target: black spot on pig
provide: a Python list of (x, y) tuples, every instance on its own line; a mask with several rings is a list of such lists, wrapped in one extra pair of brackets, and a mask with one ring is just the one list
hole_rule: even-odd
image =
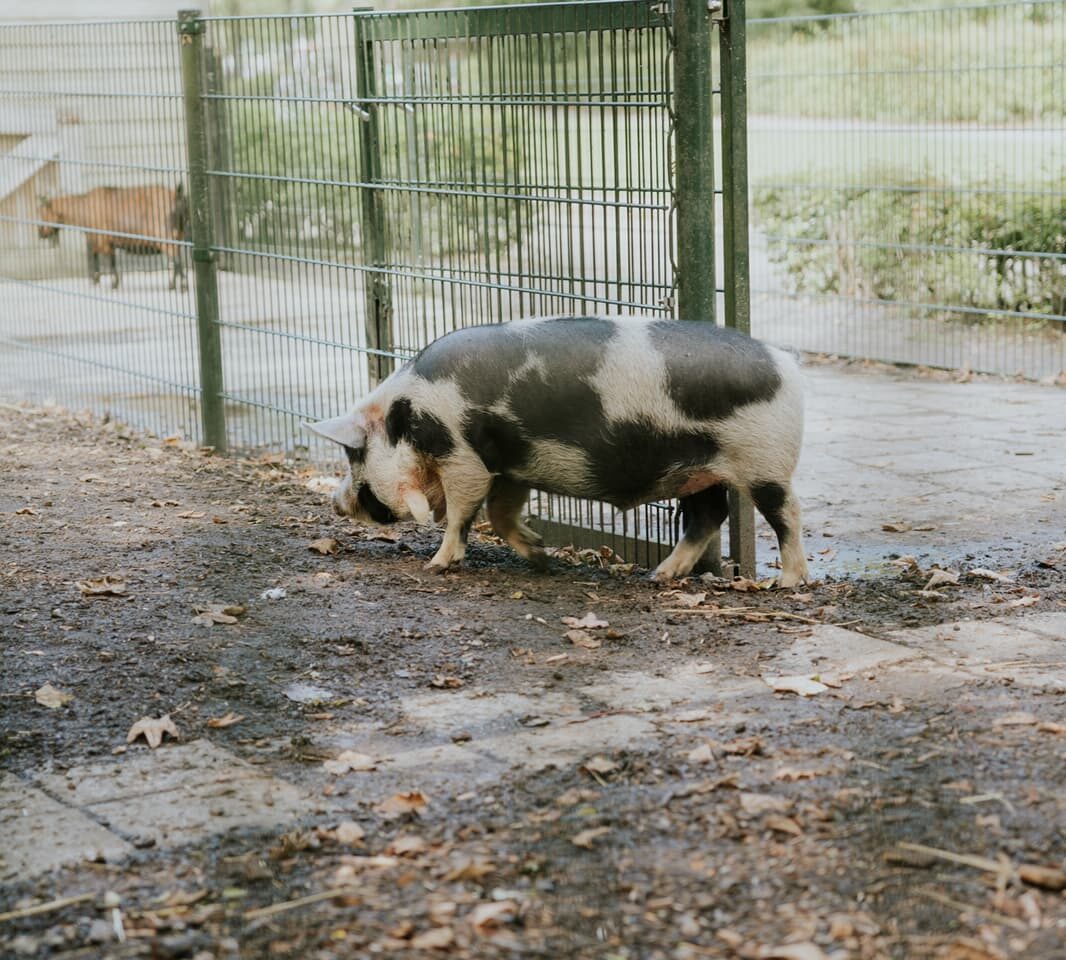
[(719, 451), (715, 436), (707, 432), (689, 431), (666, 432), (658, 431), (650, 423), (639, 421), (624, 421), (607, 426), (586, 450), (591, 468), (594, 488), (589, 495), (620, 507), (628, 507), (644, 501), (653, 496), (661, 483), (678, 469), (707, 465)]
[(439, 458), (447, 457), (454, 450), (454, 438), (444, 423), (431, 413), (414, 410), (409, 398), (398, 398), (391, 406), (385, 420), (386, 434), (389, 443), (394, 446), (402, 440), (411, 443), (414, 448), (427, 455)]
[(352, 466), (365, 463), (366, 454), (366, 450), (365, 446), (356, 448), (346, 445), (342, 445), (346, 456), (350, 465)]
[(531, 444), (517, 423), (504, 417), (486, 411), (472, 410), (466, 414), (463, 433), (466, 440), (491, 473), (505, 474), (520, 467), (528, 461), (531, 450)]
[(600, 394), (585, 380), (551, 368), (529, 368), (511, 384), (508, 394), (508, 406), (530, 436), (554, 440), (572, 444), (583, 449), (598, 436), (602, 434), (605, 418)]
[(386, 524), (396, 522), (397, 518), (391, 509), (379, 500), (367, 484), (360, 486), (357, 495), (357, 501), (375, 523)]
[(653, 345), (664, 358), (667, 372), (667, 392), (683, 414), (694, 419), (709, 420), (726, 418), (738, 407), (772, 399), (780, 386), (780, 375), (769, 350), (761, 343), (737, 331), (704, 322), (661, 321), (649, 325), (649, 335)]
[(607, 344), (616, 332), (615, 324), (607, 318), (563, 317), (531, 323), (474, 326), (448, 334), (428, 346), (413, 361), (413, 372), (428, 380), (453, 379), (468, 401), (477, 406), (491, 406), (507, 394), (514, 376), (532, 356), (540, 360), (553, 386), (592, 377), (600, 365)]

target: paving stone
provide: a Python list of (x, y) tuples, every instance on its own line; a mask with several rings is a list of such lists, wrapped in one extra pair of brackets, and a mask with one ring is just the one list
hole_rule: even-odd
[(401, 707), (408, 719), (419, 723), (427, 729), (438, 733), (461, 728), (472, 734), (488, 734), (514, 729), (523, 717), (538, 715), (578, 716), (583, 712), (576, 698), (562, 694), (547, 692), (534, 697), (507, 693), (487, 695), (477, 690), (463, 691), (450, 693), (428, 694), (405, 698)]
[(1066, 690), (1066, 651), (1062, 642), (1046, 634), (1025, 629), (1023, 625), (1034, 617), (1003, 621), (961, 621), (934, 626), (895, 631), (890, 635), (899, 642), (923, 651), (942, 663), (981, 678), (995, 677), (1008, 680), (1022, 685), (1052, 690)]
[(138, 845), (154, 843), (160, 846), (176, 846), (204, 836), (246, 827), (272, 826), (309, 813), (314, 807), (295, 786), (270, 776), (208, 740), (199, 740), (175, 746), (133, 751), (112, 762), (72, 768), (63, 775), (55, 774), (42, 778), (42, 783), (57, 796), (64, 796), (121, 835), (134, 839)]
[(920, 654), (905, 646), (832, 625), (815, 625), (808, 636), (797, 636), (789, 647), (770, 660), (763, 661), (761, 668), (764, 675), (785, 675), (819, 673), (840, 674), (857, 672), (890, 663), (895, 663), (914, 658)]
[(78, 863), (86, 859), (95, 860), (120, 861), (133, 852), (133, 846), (81, 812), (56, 801), (41, 790), (26, 784), (12, 775), (0, 773), (0, 883), (27, 878), (66, 864)]
[(582, 695), (601, 704), (604, 709), (622, 709), (642, 711), (659, 710), (682, 704), (694, 707), (714, 704), (761, 692), (764, 685), (754, 678), (733, 676), (713, 667), (706, 672), (700, 672), (708, 667), (705, 661), (693, 661), (692, 663), (660, 675), (641, 671), (626, 671), (610, 674), (596, 683), (582, 688)]

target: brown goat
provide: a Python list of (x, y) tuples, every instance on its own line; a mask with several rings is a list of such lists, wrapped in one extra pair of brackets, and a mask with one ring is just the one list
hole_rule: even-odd
[(161, 254), (167, 257), (170, 265), (169, 289), (174, 290), (180, 276), (183, 289), (189, 289), (179, 245), (169, 241), (185, 239), (187, 204), (180, 182), (176, 190), (160, 186), (128, 187), (100, 187), (80, 195), (64, 195), (49, 200), (41, 197), (38, 220), (47, 221), (39, 226), (39, 237), (57, 244), (60, 224), (85, 228), (89, 270), (92, 282), (98, 285), (100, 278), (100, 255), (108, 256), (113, 289), (120, 285), (115, 252), (120, 249), (137, 254)]

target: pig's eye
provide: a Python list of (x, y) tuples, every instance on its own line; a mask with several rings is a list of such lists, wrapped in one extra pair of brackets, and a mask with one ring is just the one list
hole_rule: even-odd
[(359, 448), (343, 445), (344, 450), (350, 465), (365, 463), (366, 451), (366, 447), (359, 447)]

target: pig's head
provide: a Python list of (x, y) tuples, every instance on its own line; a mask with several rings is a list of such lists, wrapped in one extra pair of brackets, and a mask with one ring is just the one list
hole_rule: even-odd
[(333, 509), (338, 514), (366, 522), (385, 524), (412, 518), (420, 522), (431, 522), (433, 514), (426, 497), (412, 479), (418, 472), (413, 452), (407, 444), (388, 444), (380, 424), (369, 420), (365, 414), (356, 411), (327, 420), (302, 424), (305, 428), (342, 446), (349, 462), (349, 472), (333, 495)]

